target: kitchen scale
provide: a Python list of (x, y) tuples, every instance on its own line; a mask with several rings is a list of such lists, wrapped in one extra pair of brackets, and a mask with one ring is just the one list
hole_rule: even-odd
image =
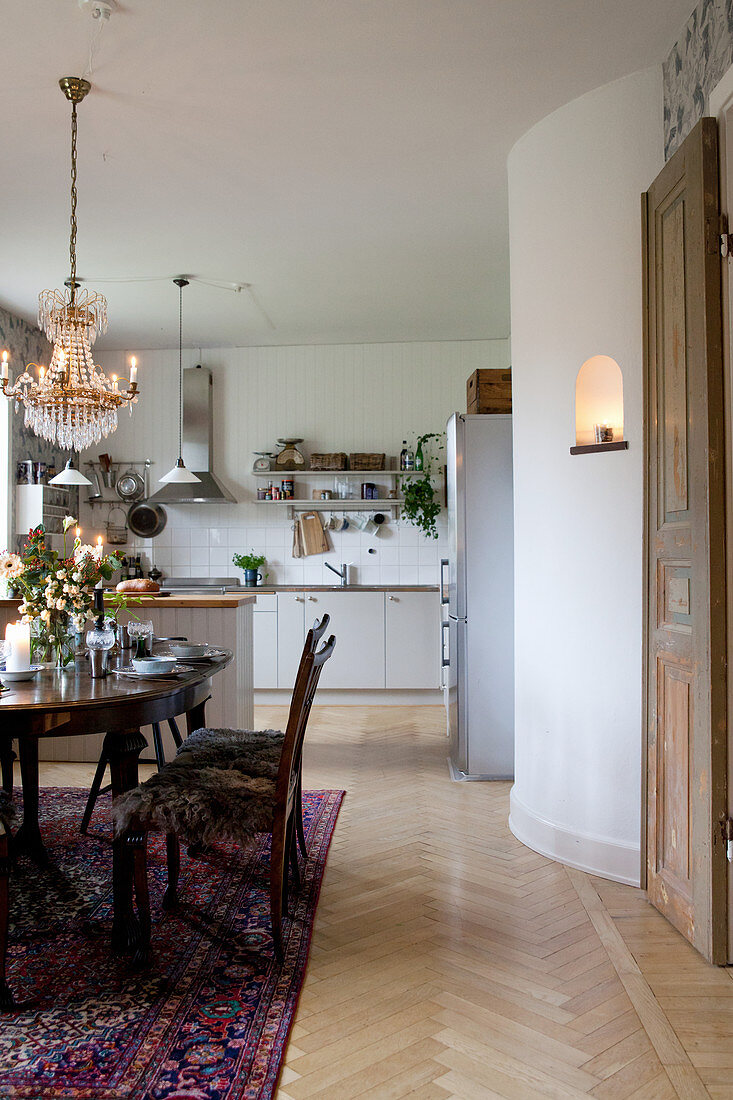
[(258, 451), (253, 453), (257, 456), (253, 465), (253, 472), (267, 472), (271, 470), (271, 461), (275, 456), (270, 452), (262, 452)]
[(278, 438), (277, 442), (283, 447), (277, 455), (275, 459), (275, 466), (280, 470), (293, 470), (305, 468), (305, 459), (301, 452), (298, 450), (296, 445), (304, 441), (302, 438), (294, 438), (290, 439), (282, 438)]

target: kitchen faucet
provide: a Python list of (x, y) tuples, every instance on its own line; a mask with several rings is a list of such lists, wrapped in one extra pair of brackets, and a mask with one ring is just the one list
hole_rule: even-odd
[(340, 578), (340, 585), (344, 587), (348, 586), (348, 573), (349, 563), (342, 563), (339, 571), (327, 561), (324, 562), (325, 566)]

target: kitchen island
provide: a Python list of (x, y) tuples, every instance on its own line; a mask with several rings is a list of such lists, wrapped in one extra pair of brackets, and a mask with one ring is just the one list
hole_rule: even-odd
[[(240, 728), (253, 728), (253, 607), (256, 597), (253, 591), (239, 593), (185, 594), (166, 596), (141, 596), (141, 603), (131, 605), (130, 614), (122, 612), (119, 619), (123, 622), (134, 618), (151, 620), (157, 637), (185, 637), (192, 641), (203, 641), (232, 650), (236, 659), (212, 681), (212, 696), (206, 707), (207, 725)], [(41, 759), (97, 762), (103, 738), (60, 737), (41, 741)], [(18, 600), (0, 599), (0, 637), (4, 637), (6, 624), (17, 619)], [(171, 758), (175, 750), (168, 728), (163, 726), (166, 758)], [(73, 677), (75, 672), (72, 664), (60, 676)], [(155, 759), (151, 750), (142, 752), (141, 759)], [(152, 732), (146, 728), (142, 732), (152, 746)]]

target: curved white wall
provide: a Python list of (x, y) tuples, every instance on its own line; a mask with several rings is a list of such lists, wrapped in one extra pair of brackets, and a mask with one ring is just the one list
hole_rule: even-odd
[[(637, 73), (591, 92), (548, 116), (517, 142), (509, 157), (515, 503), (516, 665), (516, 778), (512, 793), (510, 826), (517, 837), (536, 850), (595, 873), (631, 883), (639, 882), (642, 608), (642, 361), (640, 196), (663, 165), (661, 68)], [(574, 387), (579, 366), (596, 353), (614, 357), (623, 371), (627, 451), (571, 456), (568, 448), (575, 442)]]

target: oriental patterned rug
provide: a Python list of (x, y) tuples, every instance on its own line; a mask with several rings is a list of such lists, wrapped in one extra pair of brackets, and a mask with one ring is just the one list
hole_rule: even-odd
[(9, 982), (20, 1007), (14, 1014), (0, 1016), (0, 1097), (79, 1100), (267, 1100), (273, 1094), (304, 975), (322, 875), (343, 792), (319, 791), (303, 794), (309, 854), (300, 891), (290, 899), (290, 919), (284, 922), (285, 962), (281, 969), (274, 961), (269, 930), (268, 837), (261, 837), (245, 852), (225, 847), (194, 861), (181, 852), (180, 910), (162, 916), (160, 903), (165, 882), (164, 840), (151, 834), (149, 846), (149, 877), (154, 918), (151, 963), (145, 972), (134, 973), (108, 949), (111, 920), (111, 858), (108, 795), (99, 801), (88, 837), (77, 833), (87, 794), (85, 790), (54, 788), (42, 791), (41, 823), (52, 864), (41, 870), (21, 856), (12, 877)]

